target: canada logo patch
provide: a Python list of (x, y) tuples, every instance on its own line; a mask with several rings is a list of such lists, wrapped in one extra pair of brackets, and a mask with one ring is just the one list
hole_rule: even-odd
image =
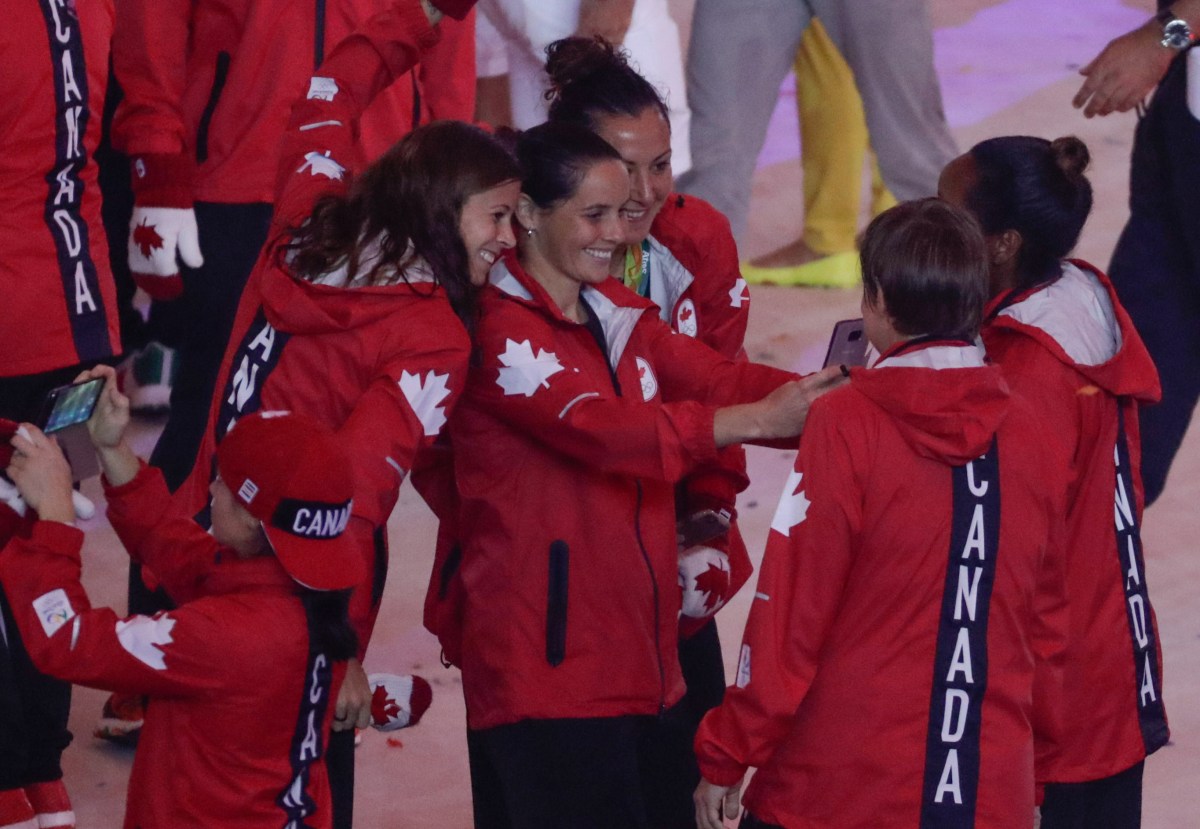
[(658, 394), (658, 385), (656, 377), (648, 361), (641, 357), (637, 357), (636, 362), (638, 374), (644, 401), (650, 401)]
[(678, 306), (676, 314), (676, 327), (677, 331), (690, 337), (696, 337), (698, 328), (695, 305), (691, 299), (684, 299)]

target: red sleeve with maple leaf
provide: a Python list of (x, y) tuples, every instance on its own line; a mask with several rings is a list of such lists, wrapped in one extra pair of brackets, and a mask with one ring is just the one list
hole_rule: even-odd
[(37, 668), (50, 676), (87, 686), (128, 693), (181, 696), (207, 695), (218, 691), (229, 679), (214, 667), (227, 663), (229, 623), (217, 614), (206, 612), (202, 601), (151, 617), (133, 616), (123, 619), (109, 608), (93, 608), (80, 581), (82, 533), (69, 525), (39, 521), (28, 538), (14, 538), (0, 555), (0, 577), (23, 642)]
[(377, 527), (385, 523), (395, 504), (399, 487), (414, 464), (419, 451), (432, 445), (458, 400), (464, 387), (471, 344), (464, 330), (446, 306), (440, 315), (411, 322), (415, 326), (426, 326), (430, 329), (424, 337), (406, 338), (408, 344), (417, 339), (429, 345), (425, 350), (415, 350), (410, 345), (395, 349), (390, 358), (377, 369), (376, 376), (338, 432), (350, 456), (355, 480), (354, 514), (367, 520)]
[(472, 407), (485, 411), (570, 458), (605, 472), (675, 482), (700, 463), (712, 462), (717, 456), (713, 423), (716, 407), (757, 400), (796, 376), (767, 366), (730, 361), (689, 337), (677, 335), (651, 311), (638, 324), (653, 329), (647, 340), (662, 391), (663, 404), (651, 405), (628, 398), (599, 395), (597, 379), (586, 371), (564, 370), (560, 362), (544, 379), (544, 386), (529, 394), (506, 392), (503, 377), (514, 376), (513, 357), (519, 352), (527, 371), (546, 364), (535, 359), (538, 352), (554, 350), (555, 334), (544, 321), (523, 325), (520, 335), (508, 336), (515, 327), (497, 318), (506, 316), (506, 309), (485, 315), (476, 336), (482, 359), (468, 393)]
[(275, 224), (280, 231), (304, 221), (320, 197), (346, 189), (346, 172), (361, 169), (363, 163), (358, 144), (358, 125), (364, 109), (377, 94), (419, 62), (423, 53), (438, 42), (438, 32), (430, 26), (419, 0), (403, 0), (372, 18), (336, 46), (310, 81), (306, 96), (295, 103), (282, 144), (277, 185)]
[(853, 541), (863, 523), (857, 482), (849, 460), (850, 454), (836, 423), (819, 402), (812, 406), (793, 471), (788, 480), (773, 520), (741, 648), (736, 684), (728, 689), (721, 705), (706, 715), (695, 738), (696, 755), (705, 780), (728, 787), (741, 779), (749, 767), (762, 766), (789, 732), (794, 715), (817, 673), (823, 642), (838, 613), (840, 598), (854, 559)]

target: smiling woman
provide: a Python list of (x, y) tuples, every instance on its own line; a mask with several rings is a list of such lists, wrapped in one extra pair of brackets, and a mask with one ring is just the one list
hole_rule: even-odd
[(742, 440), (783, 438), (800, 432), (812, 396), (829, 387), (827, 374), (803, 381), (773, 368), (728, 359), (664, 324), (655, 305), (609, 277), (611, 256), (626, 237), (620, 210), (629, 198), (629, 176), (618, 153), (599, 136), (579, 125), (548, 123), (521, 134), (516, 151), (522, 167), (518, 246), (499, 260), (482, 295), (472, 365), (464, 395), (448, 426), (456, 486), (440, 488), (459, 499), (451, 509), (439, 509), (443, 539), (454, 537), (460, 556), (441, 544), (425, 615), (449, 657), (462, 666), (477, 829), (572, 829), (661, 826), (668, 791), (650, 779), (665, 737), (657, 721), (679, 719), (684, 686), (677, 647), (680, 606), (674, 484), (694, 467), (714, 462), (719, 448)]

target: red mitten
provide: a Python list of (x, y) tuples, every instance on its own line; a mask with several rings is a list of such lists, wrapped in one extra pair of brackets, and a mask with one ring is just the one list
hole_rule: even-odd
[(127, 248), (129, 265), (136, 283), (154, 299), (165, 300), (177, 297), (183, 289), (176, 257), (189, 267), (198, 268), (203, 264), (193, 203), (194, 162), (184, 152), (176, 155), (147, 153), (132, 157), (131, 181), (135, 199)]
[(463, 20), (476, 4), (477, 0), (428, 0), (431, 5), (446, 15), (457, 20)]
[(416, 725), (432, 702), (432, 688), (425, 679), (416, 675), (371, 674), (368, 679), (372, 692), (371, 719), (373, 727), (381, 731), (392, 731)]

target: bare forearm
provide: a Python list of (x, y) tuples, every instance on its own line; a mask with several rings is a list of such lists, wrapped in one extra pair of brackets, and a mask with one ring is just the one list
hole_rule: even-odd
[(140, 468), (140, 460), (123, 440), (114, 447), (97, 447), (97, 454), (105, 477), (111, 486), (117, 487), (125, 485), (135, 478)]

